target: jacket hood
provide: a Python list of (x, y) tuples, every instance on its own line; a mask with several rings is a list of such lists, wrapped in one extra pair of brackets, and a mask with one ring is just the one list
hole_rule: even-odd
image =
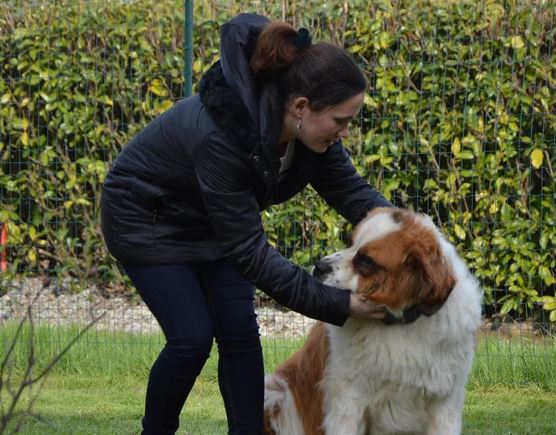
[(281, 128), (283, 106), (277, 84), (273, 83), (259, 84), (256, 80), (249, 66), (249, 61), (254, 51), (257, 39), (265, 25), (271, 22), (266, 18), (256, 14), (240, 14), (222, 26), (221, 31), (220, 61), (213, 65), (203, 76), (200, 86), (200, 96), (204, 106), (220, 128), (239, 140), (258, 139), (267, 149), (274, 148), (278, 140)]
[(251, 118), (256, 122), (255, 126), (258, 127), (257, 120), (259, 116), (259, 92), (250, 68), (249, 62), (255, 48), (256, 42), (264, 26), (269, 23), (268, 18), (255, 14), (241, 14), (221, 26), (220, 34), (220, 59), (224, 77), (229, 86), (237, 92), (248, 111)]

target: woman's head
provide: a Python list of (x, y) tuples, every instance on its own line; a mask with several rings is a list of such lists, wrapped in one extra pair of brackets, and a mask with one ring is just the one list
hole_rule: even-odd
[(278, 80), (283, 90), (285, 101), (297, 96), (305, 96), (309, 101), (311, 110), (318, 112), (341, 102), (364, 91), (366, 87), (366, 80), (361, 70), (352, 58), (341, 48), (330, 43), (322, 42), (300, 46), (298, 32), (289, 24), (278, 22), (274, 22), (267, 25), (259, 37), (251, 61), (251, 67), (257, 77), (263, 80)]
[(294, 28), (288, 24), (275, 22), (267, 25), (259, 37), (251, 62), (251, 67), (255, 75), (262, 81), (274, 81), (281, 87), (285, 108), (281, 140), (298, 139), (314, 152), (324, 152), (337, 138), (347, 136), (349, 122), (357, 113), (362, 104), (366, 81), (361, 70), (352, 58), (341, 48), (331, 44), (322, 42), (315, 44), (300, 36)]

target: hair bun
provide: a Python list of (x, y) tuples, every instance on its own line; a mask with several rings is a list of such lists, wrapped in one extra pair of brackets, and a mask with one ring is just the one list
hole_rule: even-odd
[(312, 38), (307, 28), (302, 27), (298, 31), (296, 37), (294, 38), (293, 43), (297, 48), (306, 48), (310, 46), (312, 41)]

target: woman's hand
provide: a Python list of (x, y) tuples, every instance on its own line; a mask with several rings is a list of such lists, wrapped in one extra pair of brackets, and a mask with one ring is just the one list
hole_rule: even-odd
[(387, 312), (386, 308), (382, 305), (376, 305), (366, 300), (360, 295), (356, 293), (350, 293), (350, 316), (360, 318), (380, 319), (384, 319)]

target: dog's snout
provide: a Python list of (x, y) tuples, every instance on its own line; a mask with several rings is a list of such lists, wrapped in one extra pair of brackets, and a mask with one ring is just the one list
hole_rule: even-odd
[(313, 274), (317, 279), (322, 280), (329, 274), (333, 271), (332, 266), (327, 262), (323, 260), (318, 260), (314, 267)]

